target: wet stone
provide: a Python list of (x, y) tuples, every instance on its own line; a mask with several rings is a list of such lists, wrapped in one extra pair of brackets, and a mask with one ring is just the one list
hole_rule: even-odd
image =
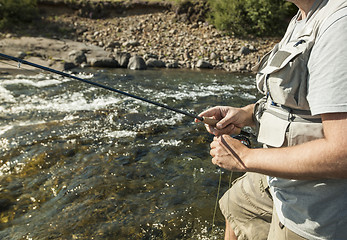
[(129, 59), (128, 68), (132, 70), (143, 70), (147, 69), (147, 66), (143, 58), (139, 56), (134, 56)]

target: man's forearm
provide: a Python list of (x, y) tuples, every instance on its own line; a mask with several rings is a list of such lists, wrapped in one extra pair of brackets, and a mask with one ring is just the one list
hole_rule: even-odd
[(279, 148), (257, 149), (250, 151), (244, 159), (247, 170), (264, 174), (283, 178), (294, 179), (341, 178), (347, 178), (347, 158), (346, 154), (341, 153), (341, 146), (331, 143), (325, 139), (319, 139), (310, 142), (291, 147)]
[(316, 140), (290, 147), (261, 149), (255, 149), (245, 152), (245, 156), (241, 156), (247, 168), (247, 170), (284, 178), (295, 179), (336, 178), (347, 178), (347, 113), (321, 114), (324, 134), (324, 138)]

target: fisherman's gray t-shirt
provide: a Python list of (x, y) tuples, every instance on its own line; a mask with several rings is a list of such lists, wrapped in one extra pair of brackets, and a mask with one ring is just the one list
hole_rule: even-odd
[(308, 94), (307, 98), (313, 115), (338, 112), (347, 112), (347, 15), (347, 9), (342, 9), (331, 16), (325, 23), (314, 46), (313, 46), (308, 64), (309, 75), (308, 88)]
[[(287, 228), (304, 237), (311, 240), (347, 240), (347, 179), (327, 179), (307, 181), (282, 179), (269, 177), (269, 182), (273, 196), (279, 219)], [(342, 9), (334, 14), (323, 24), (315, 45), (313, 46), (308, 64), (309, 77), (308, 84), (308, 101), (313, 115), (328, 113), (347, 112), (347, 9)]]

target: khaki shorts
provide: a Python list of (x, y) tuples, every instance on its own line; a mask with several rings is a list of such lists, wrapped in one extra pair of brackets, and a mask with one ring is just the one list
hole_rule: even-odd
[(281, 224), (279, 221), (276, 213), (273, 214), (273, 203), (265, 175), (254, 173), (247, 173), (233, 182), (233, 186), (224, 195), (219, 202), (221, 211), (230, 224), (230, 226), (234, 231), (239, 240), (303, 240), (305, 239), (292, 232)]

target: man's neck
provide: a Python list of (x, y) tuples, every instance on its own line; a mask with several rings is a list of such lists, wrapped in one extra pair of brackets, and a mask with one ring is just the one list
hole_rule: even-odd
[(307, 16), (315, 1), (316, 0), (287, 0), (295, 4), (299, 9), (301, 13), (301, 19), (305, 19)]

